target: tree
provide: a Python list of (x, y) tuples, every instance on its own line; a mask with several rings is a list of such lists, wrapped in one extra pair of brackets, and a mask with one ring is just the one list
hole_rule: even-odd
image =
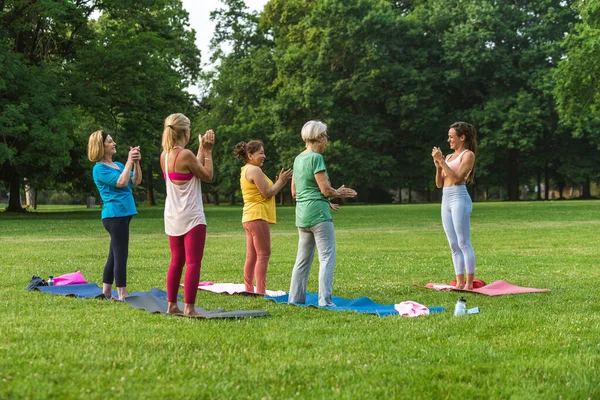
[(68, 72), (76, 50), (89, 33), (86, 27), (87, 18), (94, 8), (86, 3), (74, 3), (68, 0), (49, 2), (15, 0), (0, 2), (0, 44), (2, 63), (0, 70), (0, 142), (0, 173), (9, 188), (10, 196), (8, 211), (21, 211), (20, 188), (24, 177), (34, 187), (56, 176), (70, 161), (69, 151), (72, 147), (73, 132), (78, 123), (79, 114), (72, 100), (68, 85)]
[(551, 138), (556, 126), (555, 106), (548, 79), (563, 53), (559, 45), (564, 34), (575, 19), (575, 13), (568, 3), (557, 0), (550, 0), (534, 2), (514, 2), (431, 0), (419, 3), (414, 12), (427, 23), (432, 35), (438, 37), (442, 48), (441, 67), (444, 71), (445, 114), (454, 119), (468, 119), (478, 127), (481, 143), (478, 170), (488, 183), (506, 182), (510, 200), (517, 200), (519, 195), (518, 187), (530, 161), (536, 159), (531, 155), (540, 153), (536, 145), (541, 143), (543, 138)]
[(122, 146), (121, 155), (131, 146), (140, 145), (143, 154), (142, 163), (148, 205), (155, 205), (154, 192), (154, 170), (159, 167), (158, 161), (161, 148), (161, 137), (164, 118), (171, 113), (182, 112), (192, 116), (195, 112), (193, 104), (194, 98), (185, 90), (197, 80), (200, 69), (200, 53), (194, 43), (195, 32), (189, 29), (188, 15), (179, 0), (146, 0), (142, 7), (135, 1), (103, 5), (101, 18), (90, 23), (95, 35), (80, 52), (75, 71), (76, 81), (80, 83), (77, 102), (98, 126), (108, 130)]
[(554, 92), (562, 122), (573, 130), (574, 134), (579, 137), (589, 137), (596, 146), (600, 146), (600, 61), (598, 57), (600, 50), (600, 0), (583, 0), (576, 2), (581, 12), (581, 19), (568, 34), (563, 43), (566, 55), (560, 62), (556, 74), (557, 85)]

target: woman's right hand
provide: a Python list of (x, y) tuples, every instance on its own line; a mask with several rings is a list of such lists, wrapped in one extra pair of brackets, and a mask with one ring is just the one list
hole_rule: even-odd
[(205, 150), (212, 150), (215, 140), (214, 136), (214, 132), (211, 130), (207, 130), (204, 135), (204, 136), (200, 135), (199, 138), (200, 146)]
[(347, 188), (343, 185), (336, 190), (337, 192), (337, 198), (351, 198), (356, 197), (357, 193), (354, 189), (348, 188)]
[(139, 162), (141, 158), (139, 147), (130, 147), (130, 149), (128, 155), (128, 163), (130, 162), (132, 163)]
[(431, 155), (432, 155), (433, 161), (436, 167), (440, 167), (441, 160), (444, 158), (440, 148), (438, 147), (433, 147)]

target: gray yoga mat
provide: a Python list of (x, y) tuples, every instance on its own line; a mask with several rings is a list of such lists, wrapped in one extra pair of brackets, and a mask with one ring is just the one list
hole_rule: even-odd
[[(194, 317), (192, 318), (211, 319), (223, 319), (238, 318), (259, 317), (270, 316), (269, 312), (258, 310), (242, 310), (226, 311), (222, 309), (208, 310), (199, 307), (195, 307), (196, 311), (200, 313), (201, 317)], [(127, 297), (124, 301), (132, 307), (137, 309), (141, 309), (153, 313), (167, 314), (167, 309), (168, 305), (167, 301), (152, 295), (140, 295), (132, 297)], [(184, 308), (184, 304), (178, 301), (180, 310)], [(180, 314), (172, 314), (175, 316), (184, 316)]]

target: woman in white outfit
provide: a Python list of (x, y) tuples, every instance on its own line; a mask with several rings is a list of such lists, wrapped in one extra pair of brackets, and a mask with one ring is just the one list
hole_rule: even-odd
[[(184, 147), (190, 141), (190, 120), (184, 115), (179, 113), (170, 115), (165, 119), (162, 140), (163, 151), (160, 159), (166, 183), (167, 194), (164, 213), (165, 232), (169, 237), (171, 257), (167, 278), (168, 313), (195, 316), (199, 315), (195, 310), (195, 302), (200, 276), (201, 265), (206, 237), (206, 223), (203, 207), (201, 187), (201, 181), (211, 182), (213, 175), (212, 150), (214, 143), (214, 134), (212, 130), (207, 131), (203, 137), (199, 137), (200, 144), (197, 155)], [(184, 310), (179, 309), (177, 302), (178, 292), (184, 265), (187, 265), (184, 281)]]

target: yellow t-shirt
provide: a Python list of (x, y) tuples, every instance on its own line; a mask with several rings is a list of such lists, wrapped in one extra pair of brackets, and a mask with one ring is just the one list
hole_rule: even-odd
[[(246, 177), (246, 169), (252, 165), (246, 164), (241, 169), (240, 184), (242, 192), (244, 204), (243, 210), (242, 223), (257, 220), (264, 220), (271, 224), (275, 224), (276, 222), (275, 196), (267, 199), (261, 194), (256, 185), (249, 182)], [(265, 177), (270, 187), (274, 186), (273, 183), (265, 174)]]

